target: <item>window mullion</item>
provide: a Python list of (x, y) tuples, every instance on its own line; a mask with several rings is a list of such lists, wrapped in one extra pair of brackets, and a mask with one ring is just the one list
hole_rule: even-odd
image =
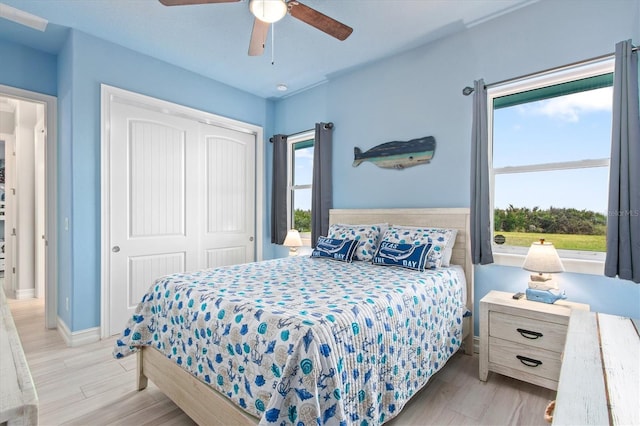
[(301, 185), (292, 185), (291, 188), (292, 190), (305, 189), (311, 189), (312, 185), (310, 184), (305, 184)]
[(604, 158), (602, 159), (598, 159), (582, 160), (562, 162), (548, 163), (536, 164), (520, 166), (508, 166), (493, 169), (494, 174), (504, 174), (523, 173), (538, 172), (562, 170), (577, 169), (600, 167), (609, 167), (609, 158)]

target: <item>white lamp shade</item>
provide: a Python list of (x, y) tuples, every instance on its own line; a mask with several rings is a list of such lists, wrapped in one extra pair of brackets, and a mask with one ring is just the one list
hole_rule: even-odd
[(251, 0), (249, 6), (250, 10), (255, 17), (263, 22), (270, 23), (277, 22), (285, 16), (287, 12), (287, 4), (282, 0)]
[(283, 243), (284, 246), (289, 247), (298, 247), (302, 246), (302, 243), (300, 235), (298, 231), (294, 229), (287, 231), (287, 235)]
[(552, 243), (545, 242), (542, 240), (539, 242), (532, 243), (524, 262), (523, 269), (534, 272), (543, 273), (554, 273), (563, 272), (564, 270), (563, 266), (555, 248)]

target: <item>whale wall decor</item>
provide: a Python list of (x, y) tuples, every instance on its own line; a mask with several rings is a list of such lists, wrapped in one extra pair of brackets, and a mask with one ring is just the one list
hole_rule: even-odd
[(358, 147), (354, 147), (354, 158), (353, 167), (359, 166), (362, 162), (369, 161), (381, 168), (402, 169), (422, 164), (428, 164), (435, 154), (436, 145), (436, 141), (433, 135), (407, 141), (394, 141), (381, 144), (363, 152)]

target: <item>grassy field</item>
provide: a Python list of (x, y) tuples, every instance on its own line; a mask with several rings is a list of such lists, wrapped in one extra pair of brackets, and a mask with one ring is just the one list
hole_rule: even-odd
[(502, 235), (506, 238), (505, 245), (529, 247), (532, 242), (539, 241), (540, 238), (544, 238), (546, 242), (552, 242), (557, 249), (561, 249), (587, 251), (595, 251), (602, 252), (606, 251), (606, 235), (578, 235), (556, 234), (527, 233), (511, 232), (496, 232), (495, 235)]

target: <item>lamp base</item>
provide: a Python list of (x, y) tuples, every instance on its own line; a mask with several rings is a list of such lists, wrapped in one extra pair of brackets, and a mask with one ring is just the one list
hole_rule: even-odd
[(530, 279), (531, 281), (542, 282), (548, 281), (552, 279), (551, 275), (550, 274), (546, 275), (546, 276), (541, 273), (539, 274), (532, 274), (530, 275)]
[(544, 281), (529, 281), (528, 284), (528, 288), (532, 289), (543, 290), (559, 290), (559, 287), (557, 281), (553, 280), (548, 280)]
[(526, 296), (527, 300), (545, 303), (552, 304), (556, 301), (562, 299), (566, 299), (566, 295), (564, 291), (554, 290), (541, 290), (537, 289), (527, 288), (526, 291)]
[(291, 256), (289, 257), (296, 256), (298, 255), (297, 248), (293, 247), (292, 246), (289, 250), (289, 256)]

